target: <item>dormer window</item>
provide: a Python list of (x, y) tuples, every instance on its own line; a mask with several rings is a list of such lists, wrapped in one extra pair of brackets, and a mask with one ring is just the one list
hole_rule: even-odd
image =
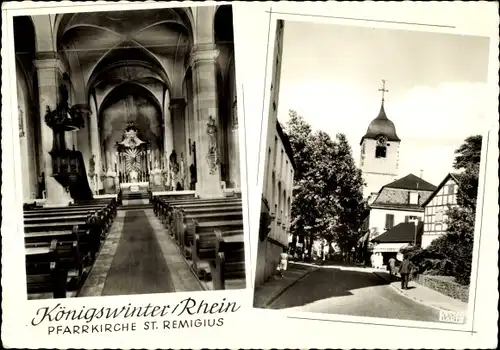
[(419, 194), (416, 192), (412, 192), (410, 193), (409, 204), (414, 205), (418, 205), (419, 199)]

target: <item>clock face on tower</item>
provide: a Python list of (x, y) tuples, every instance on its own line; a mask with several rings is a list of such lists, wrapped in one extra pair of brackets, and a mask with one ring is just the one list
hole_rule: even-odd
[(380, 146), (386, 146), (388, 140), (386, 136), (385, 135), (381, 135), (377, 137), (377, 144)]

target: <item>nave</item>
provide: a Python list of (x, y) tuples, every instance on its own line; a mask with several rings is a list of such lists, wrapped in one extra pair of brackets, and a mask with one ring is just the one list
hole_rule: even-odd
[(108, 201), (98, 200), (57, 208), (25, 208), (24, 214), (26, 231), (25, 240), (27, 263), (28, 298), (33, 299), (162, 293), (245, 288), (245, 273), (242, 210), (241, 197), (203, 200), (190, 195), (177, 195), (152, 196), (152, 205), (123, 205), (114, 199)]

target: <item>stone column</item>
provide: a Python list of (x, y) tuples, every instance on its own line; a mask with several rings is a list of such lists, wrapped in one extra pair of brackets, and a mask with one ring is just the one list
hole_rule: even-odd
[(208, 131), (208, 124), (211, 123), (210, 117), (214, 118), (214, 124), (217, 130), (217, 135), (215, 135), (217, 156), (220, 157), (219, 133), (223, 132), (219, 120), (216, 72), (216, 60), (219, 52), (212, 48), (205, 48), (195, 47), (191, 53), (190, 62), (193, 73), (193, 99), (195, 120), (194, 124), (197, 131), (196, 154), (197, 160), (197, 179), (196, 190), (201, 197), (210, 198), (218, 197), (222, 196), (220, 163), (213, 166), (208, 156), (209, 148), (213, 141), (212, 137)]
[[(186, 102), (184, 98), (171, 98), (170, 101), (169, 107), (171, 118), (171, 129), (175, 139), (175, 142), (172, 142), (172, 149), (175, 149), (177, 155), (178, 161), (181, 152), (185, 152), (184, 148), (185, 144), (184, 139), (184, 131), (185, 127), (184, 120), (184, 114), (185, 110)], [(173, 150), (169, 149), (168, 158)]]
[(50, 58), (35, 61), (35, 65), (37, 70), (39, 89), (39, 99), (41, 135), (41, 150), (43, 163), (41, 167), (45, 177), (45, 181), (46, 199), (45, 206), (63, 206), (67, 205), (73, 201), (69, 193), (53, 176), (52, 158), (49, 152), (52, 150), (54, 138), (53, 130), (46, 125), (45, 118), (48, 106), (51, 111), (55, 109), (57, 105), (59, 93), (58, 89), (64, 69), (63, 63), (57, 58)]
[(170, 108), (170, 95), (169, 90), (166, 90), (164, 96), (164, 153), (163, 157), (162, 162), (168, 166), (168, 159), (171, 153), (174, 148), (174, 137), (172, 120)]
[(99, 137), (98, 119), (97, 112), (97, 105), (96, 98), (93, 92), (90, 97), (90, 104), (91, 112), (89, 129), (90, 133), (91, 145), (91, 155), (95, 155), (95, 177), (94, 181), (96, 182), (95, 190), (98, 192), (102, 187), (101, 176), (101, 149)]
[(235, 190), (239, 190), (241, 188), (240, 165), (240, 154), (238, 122), (237, 107), (236, 98), (232, 106), (230, 127), (229, 134), (230, 132), (229, 155), (229, 177), (233, 185)]

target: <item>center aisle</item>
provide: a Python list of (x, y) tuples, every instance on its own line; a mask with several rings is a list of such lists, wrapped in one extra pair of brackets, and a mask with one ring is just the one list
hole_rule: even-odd
[(103, 290), (101, 295), (121, 295), (174, 292), (174, 288), (172, 282), (170, 273), (157, 240), (156, 235), (152, 227), (144, 210), (134, 210), (132, 211), (126, 211), (123, 224), (123, 228), (116, 252), (109, 270)]

